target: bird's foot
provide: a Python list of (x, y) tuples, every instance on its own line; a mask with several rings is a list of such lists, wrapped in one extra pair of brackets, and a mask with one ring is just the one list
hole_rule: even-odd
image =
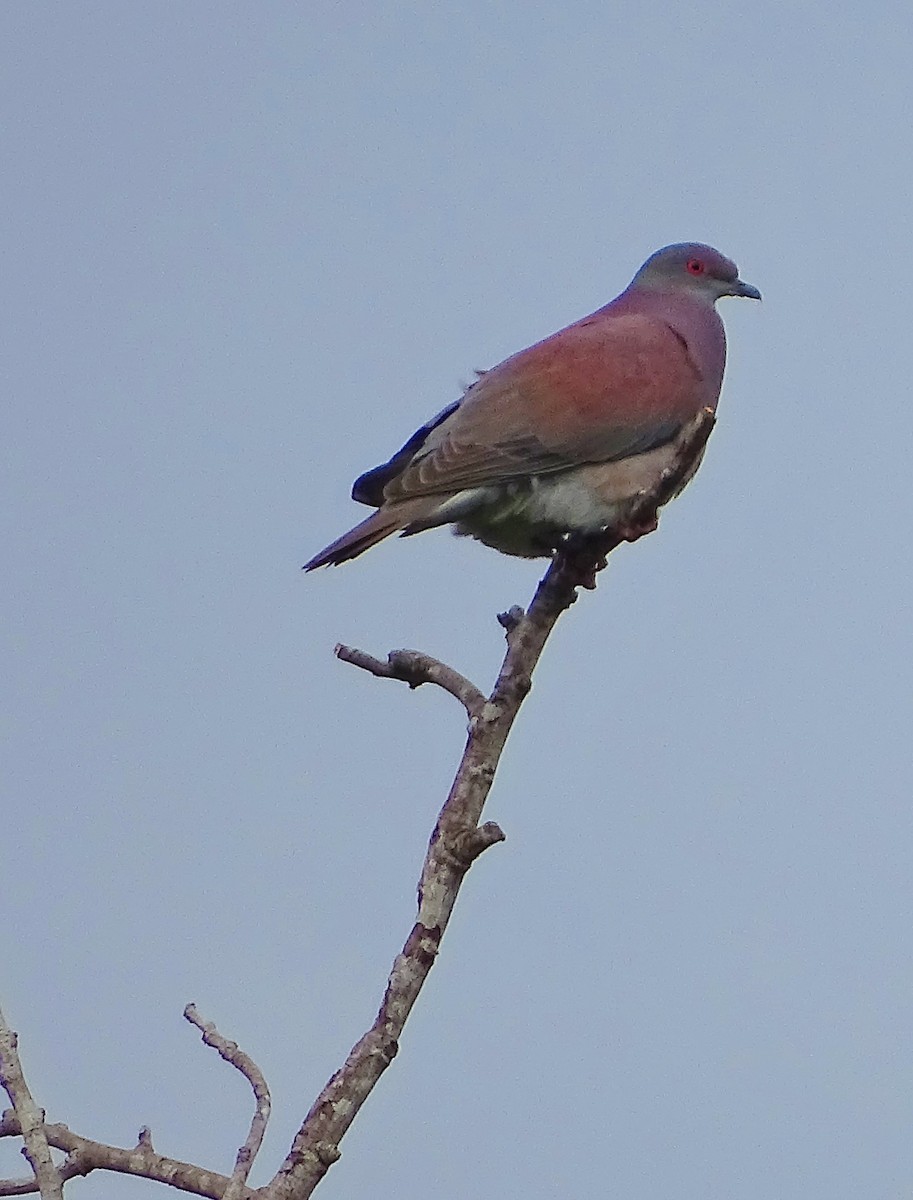
[(587, 590), (596, 590), (598, 573), (607, 566), (607, 556), (598, 547), (598, 542), (585, 536), (569, 536), (557, 550), (560, 557), (562, 571), (572, 586), (581, 587)]
[(632, 543), (641, 537), (657, 530), (659, 521), (658, 513), (654, 512), (651, 516), (642, 518), (636, 521), (621, 524), (616, 527), (617, 533), (621, 540)]

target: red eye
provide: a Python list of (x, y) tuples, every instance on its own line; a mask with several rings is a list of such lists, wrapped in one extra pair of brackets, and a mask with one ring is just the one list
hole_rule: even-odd
[(705, 271), (705, 265), (700, 259), (692, 258), (686, 263), (686, 269), (693, 275), (702, 275)]

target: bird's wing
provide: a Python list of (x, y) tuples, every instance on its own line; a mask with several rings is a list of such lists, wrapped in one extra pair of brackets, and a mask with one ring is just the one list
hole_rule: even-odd
[(352, 489), (352, 498), (359, 502), (377, 507), (384, 502), (384, 489), (388, 482), (397, 477), (421, 451), (431, 432), (446, 420), (458, 408), (461, 401), (457, 400), (453, 402), (418, 429), (388, 461), (364, 473), (355, 480)]
[(672, 439), (707, 400), (706, 386), (683, 337), (664, 321), (646, 315), (597, 313), (514, 356), (483, 375), (457, 404), (421, 429), (389, 463), (375, 470), (384, 477), (373, 502), (397, 503), (413, 497), (443, 493), (564, 470), (583, 463), (608, 462), (645, 452)]

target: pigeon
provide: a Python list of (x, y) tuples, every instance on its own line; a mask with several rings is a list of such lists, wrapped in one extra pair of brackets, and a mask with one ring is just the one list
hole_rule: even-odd
[[(308, 570), (353, 559), (391, 534), (410, 535), (445, 524), (505, 554), (531, 558), (551, 556), (571, 537), (593, 535), (609, 527), (621, 529), (631, 541), (638, 531), (624, 528), (640, 497), (654, 488), (675, 461), (684, 431), (703, 409), (716, 410), (723, 378), (726, 351), (725, 332), (714, 304), (724, 296), (761, 299), (758, 289), (740, 279), (736, 265), (714, 248), (700, 243), (680, 243), (658, 250), (642, 265), (627, 288), (610, 303), (487, 370), (456, 400), (419, 428), (387, 462), (359, 476), (352, 488), (353, 499), (377, 510), (318, 553), (304, 567)], [(699, 466), (699, 456), (681, 487)]]

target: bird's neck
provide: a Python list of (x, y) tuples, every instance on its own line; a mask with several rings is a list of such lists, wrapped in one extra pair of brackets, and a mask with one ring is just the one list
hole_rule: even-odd
[(605, 309), (615, 314), (641, 313), (662, 321), (668, 325), (683, 339), (709, 385), (719, 387), (725, 363), (726, 343), (724, 327), (713, 302), (703, 296), (684, 291), (661, 290), (632, 285)]

